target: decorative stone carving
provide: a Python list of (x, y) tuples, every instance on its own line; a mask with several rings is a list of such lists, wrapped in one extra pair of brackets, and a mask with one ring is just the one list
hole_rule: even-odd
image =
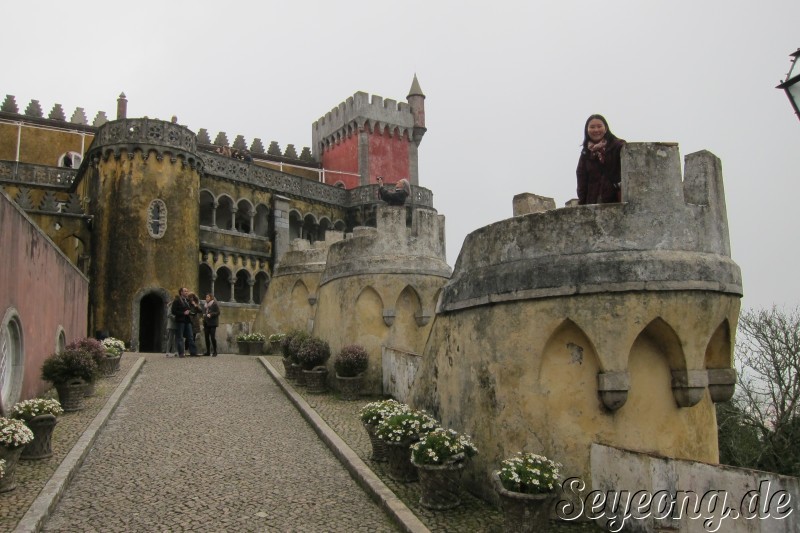
[(708, 385), (708, 375), (706, 370), (674, 370), (672, 373), (672, 390), (678, 406), (683, 407), (690, 407), (695, 405), (701, 400)]
[(383, 319), (385, 324), (389, 327), (393, 325), (396, 315), (395, 309), (385, 309), (383, 312)]
[(629, 373), (624, 370), (619, 372), (610, 372), (598, 373), (598, 390), (602, 402), (609, 410), (614, 411), (620, 408), (626, 403), (629, 389), (630, 389), (630, 380)]
[(160, 199), (154, 199), (150, 204), (148, 208), (147, 225), (148, 232), (151, 237), (155, 239), (159, 239), (163, 237), (167, 228), (167, 210), (165, 202)]
[(432, 317), (432, 313), (424, 310), (420, 310), (419, 312), (415, 314), (415, 319), (418, 326), (421, 327), (427, 325)]

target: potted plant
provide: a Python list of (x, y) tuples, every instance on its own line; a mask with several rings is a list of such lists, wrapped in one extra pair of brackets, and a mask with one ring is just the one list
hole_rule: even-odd
[(304, 383), (301, 366), (297, 355), (304, 342), (311, 337), (307, 332), (299, 329), (295, 329), (286, 334), (281, 341), (281, 347), (283, 355), (283, 362), (287, 379), (291, 380), (299, 385)]
[(531, 453), (518, 453), (516, 456), (502, 461), (499, 470), (494, 472), (492, 476), (495, 488), (499, 495), (504, 518), (505, 530), (530, 532), (539, 531), (547, 526), (551, 505), (555, 498), (561, 465), (543, 456)]
[(334, 360), (334, 367), (336, 374), (336, 378), (341, 399), (346, 400), (357, 400), (363, 383), (363, 374), (367, 368), (369, 360), (369, 355), (364, 347), (355, 344), (345, 346), (339, 351)]
[(99, 371), (102, 376), (109, 377), (115, 375), (118, 371), (122, 353), (125, 351), (125, 345), (123, 341), (112, 337), (106, 337), (101, 343), (104, 348), (107, 356), (98, 362)]
[(379, 423), (384, 419), (398, 412), (410, 410), (410, 407), (393, 399), (389, 399), (370, 403), (362, 407), (359, 413), (359, 417), (369, 437), (371, 443), (372, 449), (371, 459), (376, 462), (383, 462), (387, 461), (388, 455), (386, 443), (376, 435), (376, 430)]
[(439, 426), (436, 420), (424, 411), (410, 409), (394, 413), (381, 420), (376, 429), (376, 436), (387, 444), (388, 473), (389, 477), (400, 482), (416, 481), (419, 474), (410, 461), (410, 445), (419, 440), (421, 436), (432, 431)]
[(10, 409), (10, 417), (15, 419), (22, 420), (32, 432), (34, 437), (33, 441), (27, 444), (21, 454), (21, 459), (44, 459), (52, 456), (51, 436), (57, 421), (57, 417), (64, 412), (59, 402), (54, 399), (35, 398), (17, 403)]
[(17, 463), (25, 445), (32, 441), (34, 437), (31, 431), (22, 420), (0, 417), (0, 459), (5, 460), (5, 471), (3, 476), (0, 480), (0, 493), (10, 491), (16, 488), (15, 471)]
[(268, 340), (270, 344), (270, 354), (277, 354), (281, 352), (281, 342), (285, 335), (284, 333), (274, 333), (269, 336)]
[(328, 371), (325, 365), (331, 354), (329, 346), (327, 342), (320, 338), (312, 336), (303, 342), (297, 353), (297, 357), (303, 370), (304, 383), (309, 393), (324, 393), (327, 389), (327, 381)]
[(453, 508), (460, 504), (460, 483), (461, 473), (467, 458), (475, 456), (478, 451), (469, 436), (460, 434), (453, 430), (439, 427), (421, 436), (419, 441), (411, 446), (411, 462), (418, 470), (421, 492), (420, 505), (430, 509), (441, 510)]
[(97, 364), (89, 353), (81, 349), (67, 348), (63, 352), (50, 355), (43, 363), (41, 374), (42, 379), (52, 382), (57, 390), (62, 407), (66, 412), (79, 410), (83, 408), (84, 391), (86, 384), (94, 379), (97, 373)]
[(249, 333), (242, 333), (237, 335), (236, 339), (238, 350), (239, 355), (249, 355)]
[(254, 332), (249, 334), (247, 338), (249, 355), (262, 355), (263, 353), (264, 344), (267, 338), (264, 334), (258, 332)]
[(95, 362), (98, 367), (92, 375), (87, 381), (84, 392), (85, 396), (89, 397), (95, 394), (97, 380), (101, 374), (99, 369), (107, 357), (105, 348), (99, 340), (92, 338), (80, 338), (66, 345), (66, 349), (83, 351), (89, 354)]

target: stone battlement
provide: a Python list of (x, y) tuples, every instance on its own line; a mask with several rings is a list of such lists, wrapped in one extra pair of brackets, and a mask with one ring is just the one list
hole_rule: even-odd
[(707, 151), (690, 154), (685, 160), (685, 178), (681, 176), (677, 145), (656, 143), (629, 143), (622, 155), (622, 203), (568, 207), (530, 214), (498, 222), (475, 231), (466, 238), (451, 280), (444, 289), (441, 310), (446, 311), (502, 301), (591, 293), (645, 290), (706, 290), (742, 295), (740, 270), (731, 258), (720, 160)]
[(363, 92), (358, 92), (313, 123), (312, 128), (313, 144), (316, 148), (319, 142), (332, 136), (339, 138), (343, 135), (350, 134), (359, 129), (368, 128), (372, 131), (378, 130), (382, 131), (388, 127), (391, 131), (397, 130), (399, 135), (413, 138), (414, 118), (409, 104), (375, 95), (370, 98), (370, 94)]

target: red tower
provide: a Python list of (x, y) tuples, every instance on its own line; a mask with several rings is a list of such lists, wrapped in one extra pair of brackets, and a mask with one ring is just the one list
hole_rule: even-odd
[(367, 93), (358, 92), (315, 122), (312, 127), (313, 155), (323, 166), (325, 183), (342, 186), (348, 189), (376, 182), (377, 176), (383, 176), (388, 185), (406, 177), (412, 185), (419, 185), (417, 148), (425, 132), (424, 95), (415, 74), (406, 103), (373, 95), (371, 99)]

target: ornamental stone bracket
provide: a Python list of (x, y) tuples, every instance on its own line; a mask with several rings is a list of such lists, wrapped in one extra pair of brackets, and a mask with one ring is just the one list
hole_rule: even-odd
[(628, 371), (621, 371), (617, 372), (604, 372), (598, 373), (598, 390), (601, 400), (608, 410), (615, 411), (621, 407), (626, 403), (630, 386), (630, 377)]
[(308, 301), (309, 305), (313, 306), (314, 305), (317, 303), (317, 295), (313, 294), (308, 296)]
[(679, 407), (690, 407), (696, 405), (702, 398), (709, 382), (707, 370), (674, 370), (672, 373), (672, 388), (675, 399)]
[(731, 368), (725, 368), (721, 369), (707, 369), (708, 379), (708, 387), (712, 401), (716, 403), (729, 401), (732, 397), (735, 391), (735, 387), (737, 375), (736, 370)]
[(383, 319), (386, 326), (390, 327), (393, 325), (396, 315), (395, 309), (385, 309), (383, 312)]
[(422, 310), (415, 314), (415, 319), (418, 326), (422, 327), (428, 324), (432, 316), (432, 314), (428, 311)]

